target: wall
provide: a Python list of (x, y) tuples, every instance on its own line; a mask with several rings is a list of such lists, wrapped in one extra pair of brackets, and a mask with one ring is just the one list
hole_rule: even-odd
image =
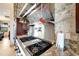
[[(49, 41), (53, 44), (55, 41), (55, 27), (53, 23), (46, 23), (45, 26), (45, 37), (44, 35), (45, 40)], [(48, 3), (49, 9), (49, 10), (52, 14), (54, 18), (55, 17), (55, 3), (50, 3), (49, 5)], [(48, 20), (48, 19), (47, 18), (47, 20)], [(54, 20), (55, 20), (56, 19), (54, 19)]]
[[(52, 4), (41, 4), (44, 5), (41, 12), (41, 9), (39, 9), (35, 12), (32, 14), (28, 16), (29, 21), (32, 22), (39, 22), (40, 17), (41, 19), (41, 13), (42, 15), (46, 20), (50, 20), (46, 18), (50, 18), (51, 16), (49, 11), (51, 10), (51, 11), (54, 16), (54, 10), (55, 12), (54, 7), (54, 3), (50, 3)], [(55, 32), (54, 29), (54, 25), (50, 23), (46, 23), (45, 26), (45, 28), (42, 33), (41, 31), (39, 35), (38, 33), (38, 37), (39, 37), (45, 40), (49, 41), (53, 43), (55, 40), (54, 41), (55, 37), (54, 39), (55, 35), (54, 37)], [(43, 34), (43, 32), (44, 32), (44, 33)]]
[(44, 39), (52, 43), (56, 42), (55, 41), (55, 35), (54, 24), (48, 23), (46, 23), (45, 28), (45, 34)]
[(49, 3), (49, 9), (53, 16), (54, 18), (55, 16), (55, 3)]
[(17, 39), (14, 39), (16, 35), (15, 33), (17, 32), (14, 30), (17, 30), (13, 28), (17, 25), (15, 25), (14, 16), (14, 4), (13, 3), (9, 5), (11, 6), (9, 7), (10, 9), (10, 20), (8, 24), (9, 24), (8, 31), (10, 31), (10, 39), (13, 44), (15, 44), (15, 42), (13, 42)]
[(51, 16), (49, 10), (49, 5), (50, 4), (46, 3), (47, 4), (43, 3), (41, 8), (41, 4), (39, 7), (32, 11), (32, 14), (28, 15), (27, 18), (28, 18), (30, 22), (37, 22), (41, 19), (39, 18), (43, 18), (41, 17), (45, 18), (46, 20), (50, 20), (48, 18), (52, 17)]
[(73, 3), (68, 3), (70, 4), (66, 3), (61, 3), (63, 4), (59, 3), (56, 3), (55, 6), (55, 32), (57, 35), (57, 32), (62, 31), (66, 34), (66, 37), (64, 38), (69, 39), (67, 35), (67, 32), (70, 36), (71, 41), (72, 40), (76, 40), (77, 42), (78, 38), (78, 34), (76, 32), (76, 25), (75, 12), (75, 4)]

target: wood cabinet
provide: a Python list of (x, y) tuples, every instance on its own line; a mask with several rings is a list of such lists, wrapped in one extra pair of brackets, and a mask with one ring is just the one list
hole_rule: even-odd
[(76, 32), (79, 33), (79, 3), (76, 3)]
[(27, 25), (24, 23), (19, 22), (20, 19), (18, 17), (17, 22), (17, 33), (16, 31), (17, 35), (23, 35), (27, 34), (27, 30), (25, 29), (27, 29)]

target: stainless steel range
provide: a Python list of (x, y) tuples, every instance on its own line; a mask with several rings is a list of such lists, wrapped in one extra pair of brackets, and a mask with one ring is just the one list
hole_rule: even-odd
[(27, 49), (29, 53), (33, 56), (38, 56), (45, 52), (47, 50), (53, 45), (49, 43), (44, 41), (40, 41), (40, 42), (33, 44), (29, 46), (26, 46), (26, 51)]
[(31, 56), (38, 56), (45, 52), (47, 50), (52, 46), (52, 44), (46, 41), (44, 41), (41, 39), (34, 37), (31, 36), (27, 37), (20, 38), (20, 39), (22, 42), (24, 46), (24, 47), (28, 52)]

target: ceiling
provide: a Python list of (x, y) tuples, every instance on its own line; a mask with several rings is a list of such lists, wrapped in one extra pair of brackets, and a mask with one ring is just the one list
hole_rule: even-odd
[(11, 3), (0, 3), (0, 21), (3, 20), (8, 20), (10, 16), (11, 8)]

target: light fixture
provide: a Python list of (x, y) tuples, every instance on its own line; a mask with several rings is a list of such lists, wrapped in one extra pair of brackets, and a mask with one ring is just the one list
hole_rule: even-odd
[(21, 15), (26, 8), (28, 4), (29, 3), (26, 3), (19, 14), (19, 17)]
[(36, 3), (26, 12), (23, 16), (23, 17), (33, 10), (36, 6), (37, 4)]
[(29, 16), (33, 14), (35, 12), (41, 8), (39, 6), (38, 8), (32, 11), (29, 15)]

